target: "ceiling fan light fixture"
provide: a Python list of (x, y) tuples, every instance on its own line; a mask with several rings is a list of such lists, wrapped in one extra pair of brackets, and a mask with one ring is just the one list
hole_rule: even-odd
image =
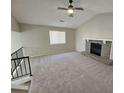
[(69, 4), (68, 7), (58, 7), (59, 10), (63, 10), (67, 11), (70, 17), (73, 17), (74, 12), (76, 11), (74, 10), (78, 10), (82, 11), (85, 10), (81, 7), (77, 7), (73, 6), (73, 0), (69, 0)]
[(69, 14), (73, 14), (74, 12), (74, 10), (73, 9), (69, 9), (67, 10)]

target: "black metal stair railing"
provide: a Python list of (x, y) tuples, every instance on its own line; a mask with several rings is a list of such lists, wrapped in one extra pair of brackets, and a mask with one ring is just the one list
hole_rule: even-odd
[(10, 79), (15, 79), (20, 77), (28, 75), (32, 76), (31, 68), (30, 63), (29, 56), (24, 57), (23, 54), (23, 47), (19, 49), (18, 50), (11, 54), (11, 74), (12, 78)]
[[(24, 76), (28, 75), (32, 76), (31, 68), (30, 63), (29, 56), (25, 57), (23, 57), (19, 58), (11, 59), (11, 63), (14, 64), (15, 68), (14, 72), (12, 74), (11, 72), (12, 78), (13, 79), (14, 79)], [(20, 60), (22, 60), (19, 65), (17, 65), (17, 61)], [(12, 70), (12, 69), (11, 68), (11, 70)]]
[[(11, 59), (23, 57), (23, 47), (19, 48), (18, 50), (11, 54)], [(11, 70), (11, 74), (15, 71), (16, 67), (20, 64), (21, 60), (22, 59), (16, 61), (16, 65), (11, 62), (11, 68), (12, 66)]]
[(24, 56), (23, 53), (23, 47), (20, 48), (11, 54), (11, 59), (15, 58), (19, 58)]

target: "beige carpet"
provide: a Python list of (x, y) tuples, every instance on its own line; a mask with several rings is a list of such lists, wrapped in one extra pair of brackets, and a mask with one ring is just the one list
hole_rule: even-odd
[(29, 92), (30, 93), (112, 93), (113, 91), (113, 66), (110, 66), (97, 61), (90, 58), (84, 56), (77, 52), (69, 52), (71, 53), (67, 53), (61, 54), (48, 56), (40, 57), (35, 58), (31, 60), (31, 63), (33, 75), (31, 85)]

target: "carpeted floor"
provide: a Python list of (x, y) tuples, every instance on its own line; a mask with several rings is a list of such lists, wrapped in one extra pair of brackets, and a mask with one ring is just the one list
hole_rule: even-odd
[(112, 93), (113, 91), (113, 66), (107, 65), (92, 59), (84, 56), (77, 52), (70, 52), (68, 53), (67, 53), (55, 55), (40, 57), (35, 58), (31, 60), (31, 63), (33, 75), (30, 88), (29, 93)]

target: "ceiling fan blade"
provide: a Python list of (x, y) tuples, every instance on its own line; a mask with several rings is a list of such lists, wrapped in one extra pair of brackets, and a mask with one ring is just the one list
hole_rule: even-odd
[(58, 7), (59, 10), (68, 10), (68, 8)]
[(80, 7), (76, 7), (73, 9), (78, 10), (82, 10), (83, 12), (84, 9)]

